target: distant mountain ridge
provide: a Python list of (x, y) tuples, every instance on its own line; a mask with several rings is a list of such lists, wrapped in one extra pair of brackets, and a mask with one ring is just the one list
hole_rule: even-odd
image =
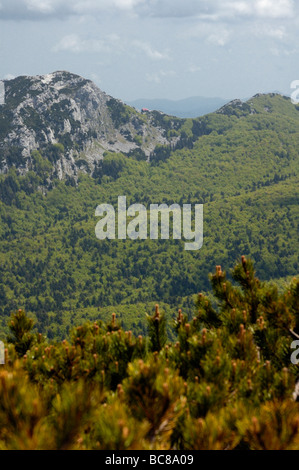
[[(72, 73), (63, 70), (45, 75), (33, 76), (20, 76), (11, 80), (5, 80), (5, 103), (0, 106), (0, 173), (7, 174), (12, 167), (23, 176), (31, 170), (42, 177), (44, 186), (50, 185), (55, 178), (61, 180), (69, 177), (76, 181), (81, 172), (94, 176), (103, 175), (103, 157), (108, 153), (120, 154), (139, 160), (150, 160), (155, 164), (167, 160), (173, 151), (185, 148), (191, 149), (198, 138), (218, 130), (213, 121), (213, 115), (222, 114), (230, 118), (227, 122), (223, 120), (218, 132), (223, 133), (226, 128), (232, 125), (231, 116), (240, 117), (267, 112), (275, 104), (271, 98), (277, 94), (257, 95), (248, 101), (234, 100), (227, 103), (219, 98), (191, 98), (175, 102), (159, 100), (160, 103), (168, 103), (168, 113), (153, 109), (160, 107), (158, 101), (146, 102), (142, 101), (142, 108), (138, 110), (118, 99), (113, 98), (102, 91), (91, 81)], [(177, 118), (175, 108), (177, 102), (187, 107), (196, 106), (199, 101), (215, 108), (215, 112), (198, 117), (198, 107), (196, 112), (197, 118)], [(269, 104), (263, 107), (259, 106), (258, 96), (264, 97)], [(108, 173), (114, 172), (114, 164)]]
[(205, 97), (198, 96), (194, 97), (191, 97), (179, 100), (155, 99), (139, 99), (131, 101), (126, 101), (127, 105), (134, 107), (139, 110), (143, 108), (147, 108), (151, 110), (157, 110), (167, 114), (182, 118), (195, 118), (215, 111), (230, 101), (231, 100), (217, 97)]

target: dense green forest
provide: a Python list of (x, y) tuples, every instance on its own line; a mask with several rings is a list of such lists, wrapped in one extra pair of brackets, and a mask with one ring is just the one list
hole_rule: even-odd
[[(39, 330), (51, 339), (68, 337), (72, 326), (88, 319), (108, 319), (113, 311), (117, 309), (121, 324), (138, 334), (146, 332), (145, 313), (151, 311), (156, 302), (163, 306), (169, 320), (176, 314), (176, 307), (182, 307), (190, 317), (194, 311), (194, 297), (199, 289), (211, 296), (208, 276), (216, 264), (232, 266), (240, 252), (253, 258), (259, 277), (263, 280), (275, 280), (281, 289), (298, 271), (298, 165), (299, 111), (290, 100), (279, 95), (260, 95), (246, 103), (226, 106), (218, 112), (197, 119), (181, 120), (178, 130), (169, 129), (170, 133), (180, 133), (183, 137), (176, 146), (157, 146), (149, 162), (144, 159), (141, 151), (128, 154), (107, 153), (91, 176), (82, 171), (77, 182), (71, 176), (64, 180), (50, 179), (52, 153), (58, 158), (63, 151), (63, 145), (58, 143), (51, 154), (34, 151), (32, 156), (33, 168), (22, 176), (12, 167), (7, 174), (0, 175), (0, 242), (0, 303), (1, 339), (7, 332), (7, 319), (13, 310), (20, 308), (33, 315)], [(128, 205), (137, 202), (148, 206), (152, 203), (204, 204), (204, 243), (200, 251), (185, 251), (183, 241), (173, 240), (108, 240), (100, 241), (95, 236), (95, 209), (98, 204), (110, 203), (116, 208), (118, 195), (126, 195)], [(157, 113), (156, 120), (163, 120), (166, 129), (169, 118)]]
[[(165, 314), (157, 304), (152, 314), (147, 316), (148, 333), (146, 337), (122, 329), (114, 312), (108, 322), (88, 322), (73, 329), (69, 339), (61, 342), (47, 340), (42, 334), (33, 332), (33, 320), (20, 309), (11, 316), (5, 354), (5, 365), (0, 368), (0, 449), (29, 450), (44, 449), (157, 450), (299, 450), (299, 407), (296, 380), (298, 373), (298, 349), (292, 343), (299, 328), (299, 282), (295, 278), (281, 294), (277, 286), (262, 282), (256, 277), (252, 261), (243, 256), (230, 273), (231, 283), (219, 264), (210, 280), (217, 304), (214, 308), (208, 296), (199, 293), (194, 316), (190, 321), (180, 309), (171, 326), (176, 338), (171, 342), (167, 339)], [(291, 361), (292, 352), (296, 360)]]
[[(0, 340), (5, 341), (5, 363), (0, 370), (0, 449), (100, 449), (104, 450), (283, 449), (299, 449), (298, 366), (294, 360), (293, 342), (299, 333), (298, 232), (298, 173), (299, 109), (286, 97), (273, 94), (256, 96), (247, 102), (234, 101), (212, 114), (196, 119), (178, 119), (155, 112), (142, 115), (112, 98), (106, 103), (110, 113), (109, 135), (119, 128), (128, 142), (135, 142), (136, 148), (125, 153), (105, 151), (104, 158), (91, 161), (82, 151), (71, 174), (58, 173), (59, 163), (67, 160), (77, 142), (64, 136), (59, 142), (41, 146), (25, 158), (18, 148), (2, 149), (0, 182)], [(119, 196), (127, 196), (127, 206), (138, 202), (149, 208), (150, 204), (204, 204), (204, 240), (199, 251), (184, 250), (185, 240), (99, 240), (96, 236), (96, 206), (111, 203), (116, 209)], [(34, 115), (25, 122), (42, 135), (43, 127)], [(145, 154), (146, 125), (151, 144), (157, 140), (149, 155)], [(81, 146), (84, 150), (84, 134), (77, 121)], [(58, 106), (56, 125), (60, 127)]]

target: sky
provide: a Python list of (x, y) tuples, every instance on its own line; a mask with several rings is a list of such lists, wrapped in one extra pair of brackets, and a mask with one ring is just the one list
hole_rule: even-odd
[(12, 78), (20, 75), (41, 75), (60, 70), (66, 70), (92, 80), (105, 92), (117, 98), (128, 101), (140, 98), (162, 98), (176, 100), (194, 96), (246, 99), (256, 94), (275, 91), (290, 95), (292, 82), (299, 79), (299, 0), (62, 0), (0, 0), (0, 80)]

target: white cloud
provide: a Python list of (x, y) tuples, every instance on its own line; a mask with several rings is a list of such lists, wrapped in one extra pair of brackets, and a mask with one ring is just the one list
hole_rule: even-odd
[(119, 38), (115, 35), (107, 36), (105, 40), (90, 38), (85, 39), (76, 34), (71, 34), (63, 37), (53, 48), (54, 52), (66, 51), (74, 53), (78, 53), (87, 52), (91, 53), (102, 52), (109, 52), (113, 46), (114, 53), (116, 51), (115, 44), (118, 43)]
[(147, 0), (147, 1), (139, 5), (137, 9), (140, 15), (167, 18), (165, 17), (176, 18), (180, 18), (196, 16), (200, 14), (212, 14), (220, 0), (151, 0)]
[(138, 4), (142, 4), (145, 0), (2, 0), (0, 6), (0, 19), (5, 19), (28, 20), (36, 19), (57, 18), (61, 19), (76, 15), (77, 16), (96, 15), (101, 14), (106, 11), (115, 12), (113, 11), (128, 12), (132, 11)]
[(230, 11), (230, 12), (235, 14), (238, 15), (250, 15), (252, 12), (252, 5), (251, 5), (246, 1), (237, 1), (233, 2), (227, 2), (226, 6)]
[(201, 71), (202, 69), (202, 67), (200, 66), (195, 65), (191, 65), (188, 70), (191, 73), (196, 73)]
[(30, 12), (31, 11), (46, 14), (52, 14), (55, 8), (55, 4), (56, 3), (51, 0), (26, 0), (25, 4)]
[(169, 55), (165, 52), (163, 53), (157, 50), (153, 49), (151, 45), (145, 42), (139, 41), (134, 41), (133, 40), (132, 45), (144, 52), (150, 59), (157, 60), (169, 60)]
[(140, 14), (161, 17), (182, 17), (197, 17), (204, 21), (214, 21), (234, 19), (241, 17), (259, 17), (272, 19), (281, 18), (287, 18), (292, 17), (295, 13), (295, 5), (294, 0), (183, 0), (149, 0), (145, 3), (141, 3), (137, 6), (137, 10)]
[(95, 14), (100, 13), (104, 11), (114, 10), (127, 11), (132, 11), (137, 5), (141, 4), (146, 0), (76, 0), (71, 2), (69, 0), (70, 4), (70, 8), (71, 8), (73, 12), (81, 14)]
[(169, 55), (165, 52), (161, 52), (153, 48), (149, 43), (137, 40), (130, 41), (126, 39), (122, 39), (116, 34), (110, 34), (101, 39), (88, 37), (82, 37), (75, 33), (64, 36), (53, 48), (53, 52), (58, 52), (65, 51), (73, 53), (81, 53), (86, 52), (90, 53), (105, 52), (113, 52), (113, 54), (120, 52), (136, 50), (140, 53), (141, 52), (154, 61), (169, 60)]
[(199, 39), (202, 43), (203, 41), (207, 44), (219, 47), (222, 47), (228, 44), (231, 39), (232, 33), (234, 31), (227, 29), (226, 25), (220, 24), (215, 25), (214, 23), (205, 23), (199, 20), (199, 22), (192, 27), (193, 28), (188, 28), (187, 32), (184, 34), (188, 37), (194, 38), (198, 41)]
[(116, 7), (122, 9), (126, 10), (134, 8), (137, 5), (144, 2), (142, 1), (144, 0), (112, 0), (112, 3), (114, 3)]
[(263, 26), (265, 27), (260, 27), (257, 32), (256, 35), (272, 37), (272, 38), (280, 40), (284, 39), (287, 35), (287, 34), (284, 27), (283, 26), (277, 27)]
[(162, 70), (159, 70), (161, 71), (150, 73), (146, 73), (146, 80), (150, 82), (153, 82), (157, 84), (161, 83), (161, 81), (165, 78), (170, 77), (176, 75), (175, 71), (171, 70), (166, 71)]
[(274, 19), (281, 18), (291, 18), (295, 13), (296, 6), (294, 0), (181, 0), (1, 0), (0, 9), (0, 19), (19, 19), (60, 18), (64, 18), (74, 15), (96, 15), (108, 12), (132, 13), (141, 16), (168, 18), (184, 18), (191, 17), (200, 18), (204, 21), (233, 20), (239, 17), (250, 17)]
[(223, 6), (222, 13), (223, 17), (227, 17), (231, 16), (265, 18), (271, 19), (284, 18), (289, 18), (295, 15), (294, 6), (294, 0), (238, 0), (236, 1), (229, 1), (223, 2)]
[(75, 34), (70, 35), (64, 36), (54, 48), (54, 51), (63, 51), (78, 52), (82, 52), (82, 43), (80, 40), (79, 36)]
[(228, 31), (224, 30), (221, 31), (221, 30), (214, 33), (213, 33), (208, 36), (207, 41), (208, 42), (211, 44), (218, 46), (224, 46), (228, 43), (230, 38), (230, 34)]
[(294, 4), (293, 0), (256, 0), (255, 5), (255, 10), (258, 16), (269, 18), (281, 18), (292, 17), (294, 14)]

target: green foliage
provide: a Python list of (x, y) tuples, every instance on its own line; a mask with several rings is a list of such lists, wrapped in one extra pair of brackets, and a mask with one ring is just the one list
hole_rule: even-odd
[(104, 159), (99, 162), (96, 168), (93, 173), (93, 177), (98, 179), (100, 183), (104, 176), (108, 176), (110, 181), (116, 180), (120, 175), (124, 168), (126, 164), (126, 159), (124, 155), (120, 154), (116, 154), (105, 152)]
[(47, 144), (49, 145), (45, 148), (44, 152), (50, 162), (53, 163), (57, 162), (61, 156), (64, 152), (64, 145), (60, 143), (56, 144)]
[(160, 314), (158, 305), (156, 305), (155, 312), (154, 316), (147, 315), (149, 335), (150, 342), (151, 346), (151, 350), (154, 352), (158, 352), (162, 349), (165, 344), (167, 340), (166, 329), (166, 319), (164, 314)]
[[(71, 327), (89, 319), (105, 318), (118, 308), (123, 326), (138, 334), (144, 332), (146, 327), (145, 312), (149, 312), (155, 302), (159, 302), (169, 317), (174, 317), (178, 305), (192, 320), (193, 300), (199, 285), (204, 293), (210, 290), (208, 275), (217, 263), (225, 265), (236, 259), (240, 251), (253, 259), (257, 274), (261, 280), (275, 280), (280, 291), (298, 271), (297, 241), (298, 211), (298, 110), (289, 101), (277, 95), (256, 97), (250, 100), (251, 111), (241, 116), (229, 116), (222, 111), (194, 120), (177, 120), (158, 114), (158, 118), (168, 131), (175, 130), (192, 140), (192, 148), (185, 147), (175, 150), (167, 146), (160, 151), (166, 151), (166, 161), (147, 162), (140, 150), (130, 156), (108, 153), (95, 168), (93, 178), (80, 173), (77, 182), (69, 178), (65, 181), (54, 180), (51, 174), (47, 178), (48, 160), (62, 157), (63, 149), (60, 145), (33, 154), (32, 162), (27, 160), (30, 171), (24, 176), (19, 176), (13, 168), (0, 176), (0, 238), (1, 242), (0, 285), (0, 319), (2, 337), (7, 331), (7, 317), (20, 306), (34, 317), (39, 330), (50, 338), (62, 339), (69, 335)], [(119, 240), (97, 240), (94, 231), (97, 220), (94, 215), (97, 204), (110, 203), (116, 208), (118, 195), (126, 195), (128, 205), (137, 202), (148, 206), (152, 203), (204, 204), (204, 243), (200, 251), (185, 251), (183, 241)], [(209, 300), (213, 306), (214, 300), (210, 294)], [(172, 333), (169, 328), (167, 332), (170, 339)]]
[(9, 327), (11, 334), (7, 339), (8, 342), (14, 344), (15, 350), (21, 358), (27, 351), (31, 346), (34, 340), (34, 336), (31, 332), (34, 324), (33, 320), (27, 317), (24, 311), (20, 309), (19, 311), (12, 315), (11, 319), (9, 323)]
[[(145, 137), (153, 150), (149, 163), (142, 147), (126, 155), (107, 153), (95, 166), (92, 178), (84, 156), (77, 159), (78, 179), (55, 180), (55, 165), (75, 145), (69, 133), (62, 135), (59, 144), (43, 146), (26, 158), (19, 147), (3, 148), (1, 157), (0, 194), (0, 305), (1, 341), (7, 332), (6, 365), (0, 369), (0, 449), (299, 449), (299, 404), (292, 398), (299, 367), (290, 363), (291, 343), (299, 332), (299, 282), (291, 277), (298, 273), (297, 239), (298, 211), (298, 107), (279, 95), (255, 96), (246, 103), (234, 102), (203, 118), (182, 120), (154, 112), (141, 115), (113, 98), (107, 103), (114, 126), (130, 142), (142, 143), (141, 128), (147, 124), (155, 124), (166, 137), (158, 146), (154, 133)], [(96, 206), (104, 202), (117, 206), (118, 195), (126, 195), (128, 203), (204, 204), (204, 245), (199, 252), (184, 251), (184, 241), (118, 240), (97, 240), (94, 235)], [(0, 136), (4, 137), (12, 126), (12, 109), (19, 104), (30, 83), (23, 78), (14, 80), (1, 111)], [(22, 118), (39, 135), (43, 126), (33, 109), (24, 109)], [(49, 109), (50, 122), (69, 118), (68, 103)], [(228, 275), (219, 267), (237, 259), (240, 251), (246, 254)], [(199, 286), (202, 293), (197, 296), (195, 312), (193, 300)], [(77, 145), (81, 150), (84, 138), (79, 135)], [(216, 273), (207, 278), (217, 262)], [(137, 135), (128, 128), (132, 125), (138, 130)], [(72, 130), (79, 124), (71, 120)]]
[[(25, 345), (24, 337), (29, 334), (33, 324), (23, 311), (18, 311), (10, 324), (16, 339), (6, 350), (6, 364), (0, 369), (0, 449), (29, 449), (174, 450), (225, 450), (241, 449), (278, 450), (299, 450), (299, 403), (292, 398), (299, 367), (290, 363), (291, 345), (298, 314), (296, 305), (299, 282), (295, 278), (284, 292), (278, 293), (276, 286), (257, 280), (251, 260), (244, 258), (232, 270), (233, 283), (229, 281), (219, 265), (210, 279), (217, 302), (213, 307), (204, 295), (199, 295), (196, 308), (198, 314), (190, 321), (180, 310), (174, 325), (178, 340), (165, 343), (165, 333), (158, 305), (153, 316), (148, 316), (149, 336), (136, 338), (131, 332), (125, 332), (120, 326), (114, 313), (110, 322), (86, 323), (73, 330), (70, 341), (54, 342), (36, 341)], [(25, 353), (21, 359), (20, 342)], [(154, 343), (158, 337), (160, 342), (157, 347)], [(279, 347), (283, 340), (285, 347)]]
[(112, 120), (115, 127), (118, 128), (122, 125), (127, 123), (129, 120), (132, 113), (132, 108), (131, 108), (120, 101), (113, 98), (109, 98), (111, 99), (107, 102), (107, 105), (110, 111)]
[[(33, 151), (32, 154), (33, 162), (35, 170), (38, 176), (40, 176), (44, 178), (46, 177), (51, 173), (52, 167), (51, 163), (47, 159), (43, 158), (39, 151)], [(62, 148), (60, 146), (61, 151), (63, 152)]]

